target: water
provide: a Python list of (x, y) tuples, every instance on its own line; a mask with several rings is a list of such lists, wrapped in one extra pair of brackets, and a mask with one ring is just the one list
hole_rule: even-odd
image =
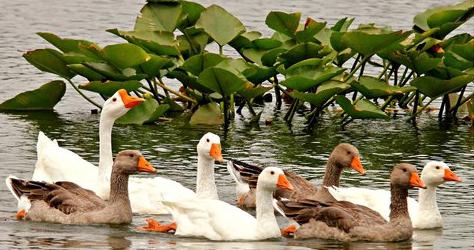
[[(350, 173), (344, 173), (342, 182), (344, 186), (367, 186), (373, 188), (388, 188), (387, 178), (392, 165), (401, 161), (417, 164), (420, 171), (423, 162), (430, 159), (443, 160), (454, 166), (455, 172), (465, 180), (461, 183), (446, 184), (439, 188), (439, 206), (444, 218), (445, 229), (416, 231), (413, 240), (400, 243), (340, 243), (332, 241), (310, 240), (305, 241), (287, 240), (256, 242), (211, 242), (201, 239), (180, 238), (171, 235), (138, 233), (133, 228), (143, 224), (146, 216), (135, 216), (132, 225), (116, 227), (102, 226), (71, 226), (42, 223), (20, 222), (13, 219), (17, 206), (4, 185), (0, 185), (0, 240), (2, 249), (114, 248), (205, 249), (285, 249), (289, 248), (414, 249), (473, 248), (474, 222), (473, 168), (474, 164), (474, 129), (465, 123), (448, 126), (440, 125), (431, 114), (424, 114), (416, 129), (401, 120), (369, 122), (354, 122), (343, 132), (332, 118), (325, 118), (313, 134), (303, 132), (302, 117), (295, 116), (295, 126), (291, 129), (282, 122), (284, 111), (275, 111), (271, 105), (264, 108), (263, 119), (273, 118), (273, 125), (250, 125), (245, 118), (238, 117), (226, 136), (218, 127), (188, 127), (183, 118), (157, 125), (139, 126), (116, 126), (114, 130), (113, 151), (132, 148), (140, 149), (159, 170), (159, 175), (174, 179), (194, 189), (196, 163), (195, 146), (202, 134), (209, 131), (219, 134), (223, 139), (223, 156), (292, 170), (319, 184), (323, 173), (323, 167), (332, 148), (340, 142), (350, 142), (359, 147), (368, 176), (363, 177)], [(31, 89), (57, 77), (40, 72), (21, 58), (21, 54), (30, 49), (45, 47), (46, 43), (33, 33), (40, 31), (49, 31), (65, 37), (84, 38), (106, 44), (121, 40), (103, 31), (108, 28), (131, 29), (136, 15), (143, 5), (143, 1), (61, 1), (57, 0), (31, 1), (24, 0), (12, 1), (0, 0), (0, 59), (0, 100), (4, 100), (22, 91)], [(70, 88), (54, 113), (0, 113), (0, 180), (11, 174), (27, 178), (31, 177), (36, 157), (36, 137), (40, 130), (91, 162), (98, 163), (98, 115), (91, 115), (89, 111), (93, 107), (87, 104)], [(257, 1), (243, 0), (236, 2), (220, 1), (199, 1), (206, 6), (215, 2), (238, 16), (248, 28), (268, 32), (264, 25), (265, 14), (271, 10), (302, 11), (304, 16), (322, 18), (332, 24), (345, 15), (356, 17), (356, 23), (374, 22), (378, 24), (407, 29), (412, 25), (411, 20), (416, 13), (434, 5), (434, 1), (387, 1), (365, 0), (357, 2), (339, 1)], [(232, 182), (223, 165), (219, 165), (215, 173), (220, 195), (225, 201), (233, 203), (235, 199)], [(461, 27), (460, 32), (473, 32), (474, 24), (473, 20)], [(442, 0), (435, 4), (455, 3), (456, 1)], [(162, 216), (158, 220), (167, 221), (170, 217)], [(411, 191), (411, 196), (415, 197), (417, 192)]]

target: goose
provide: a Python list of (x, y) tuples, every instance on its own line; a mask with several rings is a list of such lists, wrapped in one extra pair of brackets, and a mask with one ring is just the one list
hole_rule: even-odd
[(93, 191), (100, 197), (104, 199), (108, 199), (110, 188), (110, 176), (113, 164), (111, 138), (112, 134), (112, 130), (115, 120), (127, 113), (132, 108), (142, 103), (145, 99), (134, 97), (129, 95), (126, 90), (121, 89), (105, 101), (100, 117), (99, 134), (99, 168), (79, 156), (73, 152), (58, 145), (57, 141), (49, 139), (43, 132), (39, 132), (37, 146), (37, 160), (33, 174), (32, 180), (37, 181), (53, 182), (60, 181), (68, 181), (73, 182), (82, 187)]
[(156, 169), (136, 150), (125, 150), (118, 153), (112, 168), (110, 187), (110, 197), (108, 201), (103, 200), (92, 191), (81, 187), (75, 183), (64, 181), (52, 183), (37, 181), (29, 181), (11, 176), (7, 178), (7, 185), (16, 199), (29, 203), (27, 210), (17, 212), (17, 218), (22, 219), (41, 222), (49, 222), (65, 224), (129, 224), (132, 220), (132, 212), (130, 202), (128, 195), (128, 185), (129, 175), (139, 172), (145, 172), (156, 173)]
[(407, 240), (412, 237), (413, 230), (407, 206), (408, 189), (412, 187), (426, 188), (424, 183), (420, 178), (417, 173), (416, 167), (410, 164), (404, 163), (395, 166), (390, 176), (391, 197), (389, 222), (387, 221), (377, 212), (367, 207), (346, 201), (323, 202), (307, 199), (296, 201), (281, 200), (279, 204), (287, 216), (298, 222), (301, 226), (294, 231), (294, 237), (298, 239), (311, 238), (333, 239), (343, 241), (384, 241), (391, 242)]
[[(446, 163), (438, 161), (429, 161), (424, 167), (421, 173), (421, 178), (428, 188), (424, 189), (419, 189), (418, 202), (412, 198), (408, 198), (408, 209), (413, 226), (413, 228), (420, 229), (424, 229), (439, 228), (443, 226), (442, 218), (437, 205), (436, 196), (436, 187), (447, 181), (453, 181), (460, 182), (461, 178), (456, 175), (449, 167)], [(390, 192), (385, 190), (374, 190), (365, 188), (349, 187), (351, 188), (331, 187), (327, 190), (338, 200), (342, 200), (366, 206), (380, 213), (385, 219), (389, 219)]]
[[(260, 240), (281, 237), (280, 229), (275, 217), (273, 207), (273, 197), (272, 193), (278, 188), (289, 189), (293, 188), (281, 169), (274, 167), (266, 167), (259, 175), (257, 183), (256, 197), (256, 218), (241, 209), (220, 200), (210, 199), (204, 199), (196, 197), (189, 199), (184, 199), (172, 201), (163, 201), (171, 210), (171, 214), (176, 223), (175, 234), (180, 236), (191, 237), (202, 237), (216, 241), (247, 240)], [(151, 231), (159, 231), (164, 232), (161, 230), (148, 230)]]
[[(289, 199), (297, 199), (310, 198), (322, 201), (336, 201), (326, 189), (327, 186), (339, 186), (340, 178), (342, 172), (344, 168), (351, 168), (365, 176), (365, 171), (361, 163), (358, 149), (353, 145), (346, 143), (341, 143), (335, 147), (329, 157), (326, 168), (321, 187), (317, 188), (309, 181), (299, 175), (289, 171), (285, 171), (285, 174), (295, 190), (279, 189), (275, 192), (275, 197), (281, 197)], [(230, 174), (233, 178), (236, 184), (237, 203), (240, 207), (251, 208), (255, 208), (255, 186), (258, 175), (264, 168), (235, 160), (229, 160), (227, 167)]]

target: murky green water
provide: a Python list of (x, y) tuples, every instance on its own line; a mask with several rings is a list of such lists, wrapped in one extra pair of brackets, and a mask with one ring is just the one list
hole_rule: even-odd
[[(445, 221), (445, 229), (416, 231), (412, 241), (391, 244), (375, 243), (358, 243), (342, 244), (337, 242), (315, 240), (303, 241), (287, 240), (256, 242), (210, 242), (205, 240), (180, 238), (170, 235), (137, 233), (133, 228), (144, 223), (145, 216), (135, 216), (132, 225), (120, 227), (96, 226), (70, 226), (42, 223), (19, 222), (13, 219), (17, 206), (4, 184), (0, 184), (0, 249), (40, 248), (44, 249), (73, 248), (110, 248), (211, 249), (284, 249), (289, 248), (406, 249), (447, 249), (451, 248), (468, 249), (474, 248), (474, 181), (474, 129), (465, 123), (448, 126), (439, 125), (435, 118), (424, 115), (416, 128), (400, 120), (369, 122), (354, 122), (343, 132), (332, 118), (326, 118), (312, 134), (305, 133), (302, 117), (296, 117), (295, 124), (291, 129), (282, 122), (284, 111), (275, 111), (272, 105), (266, 105), (262, 118), (273, 118), (273, 125), (250, 125), (244, 118), (238, 117), (226, 135), (217, 127), (188, 127), (183, 119), (149, 126), (115, 126), (114, 131), (113, 152), (129, 148), (140, 149), (153, 164), (159, 168), (159, 174), (178, 181), (194, 189), (196, 156), (195, 145), (203, 133), (210, 131), (222, 136), (224, 156), (293, 170), (318, 183), (321, 179), (325, 162), (332, 148), (340, 142), (351, 142), (359, 148), (369, 175), (362, 177), (348, 172), (343, 175), (342, 185), (388, 188), (387, 177), (392, 166), (401, 160), (416, 164), (421, 168), (425, 160), (443, 160), (454, 166), (456, 173), (464, 179), (464, 183), (443, 185), (439, 191), (438, 202)], [(0, 59), (0, 101), (22, 90), (29, 89), (55, 77), (38, 71), (21, 58), (21, 52), (46, 45), (34, 33), (38, 31), (50, 31), (60, 35), (87, 38), (104, 44), (118, 40), (103, 30), (110, 28), (129, 29), (143, 3), (108, 1), (20, 1), (0, 1)], [(31, 177), (36, 157), (36, 137), (40, 130), (91, 162), (98, 163), (98, 115), (90, 115), (88, 106), (69, 88), (65, 98), (58, 106), (55, 113), (10, 114), (0, 113), (0, 180), (11, 174), (26, 178)], [(205, 5), (218, 3), (237, 15), (248, 27), (263, 31), (264, 14), (271, 10), (302, 11), (304, 15), (323, 18), (333, 23), (342, 16), (355, 16), (359, 22), (374, 21), (381, 24), (389, 24), (397, 28), (411, 27), (411, 18), (416, 12), (433, 5), (431, 0), (390, 2), (365, 0), (360, 3), (340, 1), (257, 1), (243, 0), (236, 2), (220, 1), (200, 1)], [(220, 195), (225, 201), (234, 202), (234, 186), (223, 164), (215, 172)], [(472, 20), (461, 29), (465, 31), (474, 30), (474, 24)], [(444, 0), (436, 2), (452, 3), (456, 1)], [(169, 220), (165, 215), (160, 220)], [(417, 196), (413, 190), (410, 195)]]

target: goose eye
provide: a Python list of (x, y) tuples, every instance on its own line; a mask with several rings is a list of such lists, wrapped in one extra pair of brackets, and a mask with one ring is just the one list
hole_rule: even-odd
[(349, 151), (346, 152), (348, 156), (349, 155), (352, 153)]
[(210, 142), (209, 138), (207, 138), (206, 141), (209, 142)]
[(274, 171), (271, 171), (270, 174), (273, 175), (274, 175)]
[(114, 102), (117, 100), (115, 97), (111, 100)]
[(439, 170), (441, 168), (438, 166), (436, 166), (436, 169)]
[(132, 154), (130, 154), (129, 157), (133, 158), (135, 156)]
[(407, 169), (403, 168), (405, 169), (401, 169), (405, 172), (407, 172)]

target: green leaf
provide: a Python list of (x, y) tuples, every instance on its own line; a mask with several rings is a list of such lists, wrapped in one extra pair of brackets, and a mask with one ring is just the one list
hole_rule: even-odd
[(128, 68), (131, 70), (129, 71), (125, 70), (122, 72), (119, 71), (112, 66), (106, 63), (100, 63), (88, 62), (83, 64), (85, 65), (85, 66), (97, 72), (102, 75), (106, 76), (107, 78), (108, 79), (117, 81), (134, 80), (139, 80), (144, 79), (148, 76), (144, 74), (136, 74), (135, 70)]
[(314, 43), (308, 42), (310, 43), (305, 43), (296, 45), (296, 46), (284, 53), (280, 54), (279, 59), (280, 61), (284, 62), (286, 67), (288, 67), (300, 61), (311, 58), (315, 58), (320, 57), (319, 52), (321, 50), (322, 46)]
[(129, 68), (143, 63), (147, 61), (151, 58), (142, 48), (136, 45), (129, 43), (124, 43), (122, 44), (117, 44), (106, 46), (103, 50), (104, 56), (107, 60), (110, 63), (121, 69)]
[(11, 99), (7, 100), (0, 104), (0, 110), (9, 111), (25, 111), (48, 110), (52, 110), (54, 107), (61, 99), (64, 95), (66, 90), (66, 85), (63, 81), (57, 80), (46, 83), (39, 88), (34, 90), (21, 93), (17, 95)]
[(304, 30), (298, 31), (296, 33), (296, 39), (300, 42), (312, 42), (316, 41), (315, 37), (313, 36), (319, 32), (326, 26), (326, 22), (318, 22), (310, 18), (308, 18), (306, 22), (306, 24)]
[(345, 69), (332, 66), (321, 67), (317, 67), (306, 65), (291, 70), (291, 74), (287, 74), (287, 78), (280, 83), (289, 88), (297, 90), (303, 92), (311, 88), (315, 87), (324, 82), (329, 80), (334, 77), (342, 73)]
[(378, 108), (376, 105), (369, 101), (364, 99), (360, 100), (354, 105), (352, 104), (350, 100), (343, 96), (337, 96), (336, 101), (346, 113), (350, 116), (355, 119), (387, 119), (388, 115)]
[(185, 71), (178, 69), (176, 69), (171, 72), (167, 74), (167, 77), (172, 78), (174, 78), (181, 82), (183, 85), (203, 93), (208, 93), (208, 94), (213, 92), (212, 90), (199, 83), (197, 77), (192, 75)]
[(474, 38), (472, 40), (464, 44), (454, 44), (449, 47), (446, 51), (444, 59), (444, 62), (446, 66), (452, 67), (456, 68), (460, 70), (464, 70), (469, 68), (474, 67)]
[(418, 89), (422, 93), (432, 98), (436, 98), (442, 95), (447, 94), (460, 88), (466, 85), (474, 80), (474, 75), (468, 74), (464, 74), (466, 75), (462, 75), (449, 79), (450, 80), (445, 80), (430, 76), (424, 76), (413, 79), (410, 84)]
[(180, 30), (193, 26), (199, 18), (201, 14), (205, 9), (203, 6), (197, 3), (192, 2), (188, 1), (181, 1), (182, 9), (182, 15), (181, 20), (178, 26)]
[(44, 39), (53, 45), (64, 53), (75, 53), (81, 55), (87, 61), (101, 61), (101, 57), (100, 57), (86, 49), (84, 47), (93, 46), (99, 46), (92, 42), (85, 40), (62, 38), (59, 37), (54, 34), (45, 32), (38, 32), (37, 34)]
[(191, 57), (187, 59), (181, 67), (183, 69), (191, 73), (196, 76), (199, 76), (202, 71), (210, 67), (212, 67), (218, 64), (224, 60), (226, 60), (226, 58), (225, 57), (218, 54), (210, 53), (204, 53), (202, 54), (196, 55)]
[(293, 37), (295, 36), (295, 33), (299, 25), (299, 22), (301, 17), (301, 13), (298, 12), (294, 13), (288, 13), (277, 11), (271, 11), (267, 16), (265, 22), (267, 26), (274, 30), (284, 34), (288, 36)]
[(144, 30), (147, 31), (164, 31), (173, 32), (177, 26), (182, 14), (181, 4), (152, 3), (148, 3), (141, 9), (140, 14), (137, 18), (135, 24), (134, 31), (140, 31)]
[(395, 86), (389, 85), (383, 81), (374, 77), (368, 76), (362, 76), (359, 78), (359, 82), (352, 82), (351, 85), (354, 89), (358, 91), (367, 98), (370, 99), (389, 96), (398, 94), (402, 94), (416, 90), (416, 88), (408, 86), (404, 87)]
[(148, 78), (158, 77), (162, 77), (162, 70), (165, 69), (175, 66), (175, 63), (170, 59), (162, 56), (158, 56), (153, 54), (150, 54), (150, 60), (140, 65), (140, 67), (143, 71), (145, 73), (148, 75)]
[(40, 70), (58, 75), (67, 79), (70, 79), (76, 75), (69, 70), (65, 62), (61, 59), (62, 57), (61, 53), (55, 50), (51, 49), (36, 49), (38, 50), (29, 51), (22, 55), (28, 62)]
[(110, 97), (110, 96), (114, 95), (117, 91), (121, 89), (125, 89), (129, 92), (138, 90), (142, 86), (140, 82), (135, 80), (131, 80), (133, 81), (116, 82), (118, 81), (108, 81), (104, 82), (98, 81), (94, 81), (81, 84), (79, 86), (80, 89), (88, 90), (89, 91), (98, 93), (102, 95)]
[(160, 117), (164, 115), (169, 108), (169, 104), (163, 104), (159, 105), (157, 101), (151, 97), (146, 97), (145, 102), (135, 107), (129, 111), (123, 116), (118, 119), (116, 123), (123, 124), (136, 124), (140, 125), (148, 123), (151, 123), (155, 121)]
[(250, 100), (256, 97), (261, 96), (274, 87), (270, 86), (267, 87), (263, 86), (258, 86), (254, 87), (252, 84), (248, 84), (245, 88), (239, 91), (239, 94), (245, 98), (245, 99)]
[(331, 30), (339, 32), (346, 32), (354, 20), (356, 18), (348, 18), (347, 17), (340, 19), (331, 29)]
[(265, 52), (261, 57), (260, 60), (263, 66), (272, 67), (276, 63), (277, 59), (280, 55), (281, 54), (287, 51), (287, 49), (283, 48), (279, 47), (281, 48), (276, 48)]
[(241, 76), (237, 75), (232, 72), (228, 70), (217, 67), (211, 67), (206, 69), (199, 75), (198, 82), (208, 88), (224, 96), (229, 96), (234, 93), (244, 88), (246, 82), (246, 79)]
[(105, 80), (108, 78), (103, 75), (89, 68), (82, 64), (71, 64), (66, 66), (72, 70), (72, 71), (84, 77), (90, 81), (98, 81)]
[(366, 56), (370, 56), (387, 47), (394, 43), (399, 42), (407, 38), (410, 32), (406, 32), (398, 31), (390, 33), (371, 33), (359, 31), (351, 31), (343, 34), (342, 38), (342, 42), (348, 47)]
[(251, 32), (246, 32), (241, 34), (234, 39), (228, 44), (238, 51), (243, 48), (245, 47), (249, 47), (251, 44), (251, 42), (261, 37), (261, 33), (257, 31), (249, 31)]
[(162, 55), (179, 56), (180, 52), (178, 48), (178, 44), (174, 37), (173, 33), (165, 31), (148, 31), (144, 30), (134, 31), (120, 31), (116, 29), (109, 29), (107, 31), (123, 38), (129, 42), (139, 46), (158, 55)]
[(196, 28), (201, 28), (214, 40), (221, 46), (223, 46), (231, 41), (239, 35), (245, 31), (245, 27), (238, 19), (221, 7), (216, 5), (211, 5), (202, 12), (200, 17), (196, 23)]
[(224, 120), (223, 114), (218, 104), (214, 102), (212, 102), (205, 105), (201, 105), (192, 116), (189, 123), (192, 125), (218, 125), (223, 124)]
[(295, 90), (289, 94), (294, 98), (307, 102), (311, 104), (319, 107), (326, 103), (329, 99), (335, 95), (340, 93), (350, 88), (350, 85), (342, 82), (336, 81), (328, 81), (318, 87), (316, 93), (306, 93)]

